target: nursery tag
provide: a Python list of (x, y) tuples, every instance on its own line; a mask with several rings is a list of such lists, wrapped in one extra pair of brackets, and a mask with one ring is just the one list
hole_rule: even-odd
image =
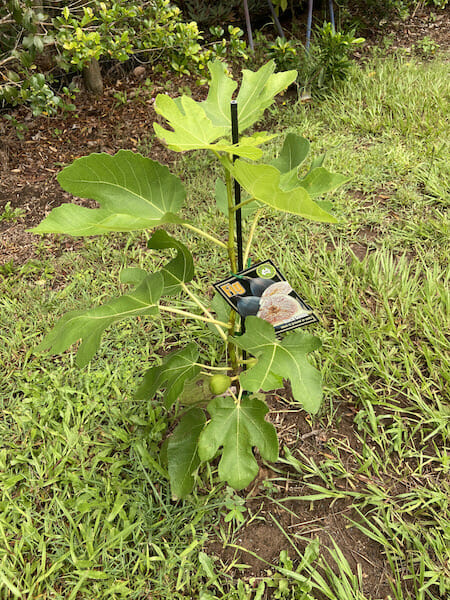
[(248, 316), (255, 315), (273, 324), (276, 334), (292, 329), (310, 324), (319, 321), (310, 306), (304, 302), (292, 288), (280, 271), (270, 260), (266, 260), (214, 284), (216, 290), (240, 316), (244, 318)]

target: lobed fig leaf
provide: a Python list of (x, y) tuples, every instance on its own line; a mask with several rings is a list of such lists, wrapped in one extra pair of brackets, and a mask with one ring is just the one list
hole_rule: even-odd
[[(293, 70), (275, 74), (275, 64), (273, 60), (267, 63), (255, 72), (244, 69), (242, 83), (237, 97), (239, 129), (241, 133), (251, 126), (261, 117), (263, 113), (273, 102), (276, 95), (285, 89), (297, 79), (297, 72)], [(205, 112), (214, 124), (226, 127), (231, 131), (230, 102), (237, 87), (237, 83), (228, 76), (226, 65), (218, 61), (207, 64), (211, 74), (211, 82), (207, 99), (201, 104)]]
[(324, 210), (313, 201), (307, 190), (299, 185), (290, 191), (283, 190), (280, 185), (280, 170), (270, 165), (259, 164), (254, 165), (241, 160), (237, 160), (232, 171), (236, 179), (248, 193), (256, 199), (278, 210), (298, 215), (318, 222), (337, 222), (336, 218)]
[(222, 446), (222, 455), (219, 463), (218, 472), (220, 480), (227, 481), (235, 490), (243, 489), (254, 479), (258, 472), (258, 465), (252, 451), (253, 446), (258, 447), (263, 460), (276, 461), (278, 457), (278, 442), (276, 432), (272, 424), (265, 421), (264, 416), (268, 412), (268, 408), (264, 402), (256, 398), (243, 398), (240, 403), (235, 403), (232, 397), (216, 397), (209, 404), (207, 409), (212, 418), (200, 435), (198, 450), (201, 461), (210, 461)]
[(298, 330), (285, 336), (283, 340), (278, 340), (271, 324), (257, 317), (247, 317), (246, 322), (246, 331), (244, 335), (233, 338), (233, 343), (239, 347), (249, 352), (258, 359), (257, 364), (240, 374), (240, 382), (244, 389), (253, 392), (260, 390), (269, 391), (277, 387), (276, 383), (283, 378), (290, 381), (294, 399), (301, 403), (306, 410), (313, 414), (317, 413), (322, 402), (321, 373), (307, 361), (306, 354), (320, 347), (321, 343), (319, 339), (312, 335)]
[(153, 316), (159, 313), (158, 302), (163, 291), (164, 282), (162, 274), (158, 272), (146, 276), (134, 291), (110, 301), (102, 306), (82, 311), (71, 311), (64, 315), (37, 348), (37, 351), (49, 349), (55, 354), (63, 352), (78, 340), (83, 340), (77, 351), (76, 364), (81, 367), (87, 365), (99, 347), (102, 333), (111, 324), (121, 319), (136, 316)]
[(62, 170), (58, 176), (58, 181), (63, 189), (79, 197), (97, 201), (102, 208), (91, 209), (74, 204), (64, 204), (56, 208), (36, 227), (31, 230), (35, 233), (61, 233), (74, 236), (97, 235), (112, 231), (121, 232), (152, 228), (163, 223), (184, 223), (182, 219), (175, 214), (181, 207), (185, 198), (185, 189), (180, 179), (171, 173), (167, 167), (141, 155), (127, 150), (121, 150), (113, 156), (95, 153), (75, 160), (72, 164)]

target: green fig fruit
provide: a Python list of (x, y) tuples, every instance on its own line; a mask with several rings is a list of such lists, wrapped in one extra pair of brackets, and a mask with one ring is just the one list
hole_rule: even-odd
[(225, 392), (230, 386), (232, 381), (230, 377), (224, 374), (216, 374), (210, 378), (209, 382), (209, 386), (211, 391), (214, 395), (219, 395)]

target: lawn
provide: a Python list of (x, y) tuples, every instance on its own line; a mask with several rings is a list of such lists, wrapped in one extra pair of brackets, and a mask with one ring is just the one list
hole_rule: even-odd
[[(450, 76), (447, 56), (423, 62), (401, 54), (387, 58), (371, 58), (352, 68), (348, 81), (335, 94), (314, 103), (280, 102), (266, 113), (265, 129), (280, 135), (264, 149), (272, 157), (290, 131), (309, 138), (314, 156), (327, 150), (327, 168), (347, 175), (350, 182), (331, 195), (340, 224), (328, 226), (266, 212), (251, 260), (271, 258), (320, 317), (320, 323), (308, 329), (322, 338), (323, 346), (312, 358), (323, 374), (326, 398), (319, 416), (313, 419), (293, 402), (288, 388), (279, 390), (269, 399), (270, 415), (281, 441), (281, 459), (275, 464), (262, 464), (256, 482), (238, 494), (218, 482), (214, 467), (200, 470), (194, 493), (181, 502), (171, 498), (164, 459), (158, 450), (175, 422), (158, 401), (137, 401), (132, 398), (140, 377), (150, 363), (194, 336), (209, 361), (217, 355), (202, 326), (181, 320), (176, 330), (169, 320), (158, 327), (147, 319), (110, 330), (90, 367), (76, 369), (72, 351), (55, 358), (34, 349), (59, 316), (74, 308), (87, 307), (116, 294), (118, 275), (123, 266), (153, 266), (160, 260), (145, 249), (145, 236), (116, 234), (76, 242), (48, 236), (36, 239), (36, 259), (19, 267), (1, 267), (0, 359), (2, 367), (0, 437), (0, 589), (2, 598), (121, 599), (177, 599), (184, 598), (254, 600), (265, 598), (352, 600), (444, 600), (450, 596), (450, 398), (449, 139)], [(215, 176), (206, 157), (184, 155), (172, 167), (188, 186), (188, 215), (195, 215), (206, 232), (227, 226), (211, 202)], [(197, 259), (196, 287), (201, 297), (211, 297), (211, 284), (229, 274), (205, 241), (188, 232), (182, 237)], [(136, 145), (143, 154), (153, 153), (155, 138), (143, 129)], [(21, 221), (9, 211), (0, 220)]]

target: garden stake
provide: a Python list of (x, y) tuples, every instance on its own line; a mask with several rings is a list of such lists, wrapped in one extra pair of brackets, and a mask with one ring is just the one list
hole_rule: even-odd
[[(243, 254), (242, 231), (242, 218), (241, 209), (239, 208), (236, 212), (236, 236), (237, 248), (238, 270), (239, 271), (243, 270)], [(239, 140), (239, 134), (237, 106), (237, 101), (233, 100), (231, 103), (231, 115), (232, 137), (232, 144), (238, 144)], [(241, 204), (241, 187), (235, 178), (234, 181), (235, 205)], [(233, 154), (233, 164), (238, 157)]]
[(312, 18), (313, 6), (313, 0), (308, 0), (308, 9), (307, 24), (306, 41), (305, 48), (307, 54), (309, 51), (310, 42), (311, 36)]
[[(238, 270), (239, 272), (243, 270), (243, 253), (242, 230), (242, 213), (240, 208), (236, 212), (236, 231), (237, 253)], [(235, 144), (239, 143), (238, 111), (237, 113), (238, 105), (236, 100), (232, 100), (230, 104), (231, 116), (232, 138), (232, 143)], [(235, 205), (241, 204), (241, 186), (235, 178), (234, 183)], [(241, 333), (245, 333), (245, 328), (243, 320), (241, 322)], [(243, 359), (246, 360), (246, 353), (244, 350), (243, 355)], [(233, 155), (233, 164), (238, 156)]]
[(247, 0), (243, 0), (244, 10), (246, 23), (248, 39), (249, 44), (250, 48), (253, 52), (254, 47), (250, 17)]
[(275, 26), (281, 38), (285, 38), (284, 32), (282, 28), (279, 20), (274, 9), (273, 5), (271, 0), (267, 0)]

